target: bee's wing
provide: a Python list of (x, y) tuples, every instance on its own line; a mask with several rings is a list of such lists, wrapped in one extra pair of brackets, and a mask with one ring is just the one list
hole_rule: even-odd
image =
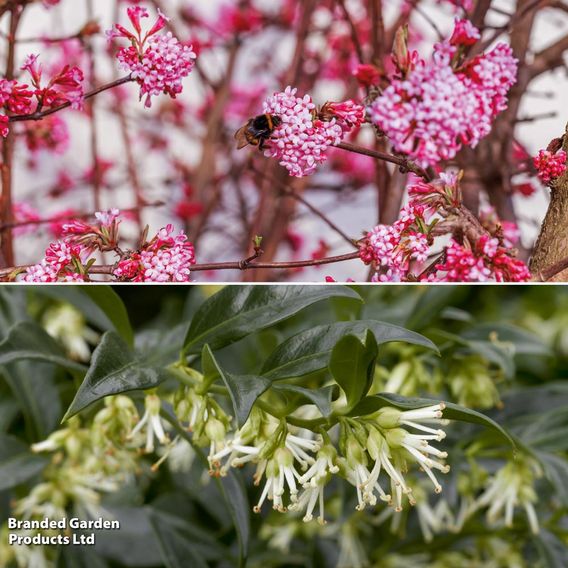
[(249, 143), (246, 137), (245, 133), (246, 125), (245, 125), (235, 132), (235, 133), (234, 137), (237, 142), (237, 149), (241, 149), (248, 145)]

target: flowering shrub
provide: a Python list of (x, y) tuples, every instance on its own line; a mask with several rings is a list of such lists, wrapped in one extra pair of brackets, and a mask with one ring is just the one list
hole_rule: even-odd
[[(566, 39), (549, 24), (565, 12), (555, 3), (505, 11), (493, 1), (478, 7), (468, 1), (437, 1), (426, 8), (400, 0), (386, 3), (280, 0), (273, 2), (214, 0), (209, 3), (130, 1), (95, 2), (83, 13), (69, 0), (10, 3), (0, 13), (7, 30), (4, 73), (0, 78), (0, 128), (3, 168), (0, 195), (0, 279), (7, 280), (42, 262), (38, 254), (60, 238), (62, 222), (92, 218), (97, 210), (124, 210), (122, 248), (135, 256), (108, 258), (98, 249), (53, 271), (50, 280), (80, 273), (108, 281), (187, 281), (194, 255), (189, 243), (195, 243), (200, 264), (193, 267), (205, 280), (293, 280), (456, 281), (512, 281), (564, 279), (566, 211), (563, 191), (551, 191), (550, 215), (546, 216), (539, 194), (562, 184), (568, 143), (554, 117), (562, 110), (561, 99), (549, 100), (562, 78), (551, 73), (561, 65)], [(449, 209), (435, 201), (407, 225), (407, 212), (418, 210), (412, 193), (418, 182), (435, 188), (441, 175), (461, 172), (460, 204)], [(143, 233), (149, 227), (173, 227), (168, 237), (183, 234), (175, 244), (155, 248)], [(486, 227), (482, 216), (490, 203), (496, 220)], [(520, 233), (515, 245), (505, 236), (508, 229)], [(551, 36), (557, 38), (544, 48), (539, 38)], [(540, 236), (529, 228), (542, 224)]]
[[(70, 561), (90, 552), (87, 546), (66, 546), (63, 538), (79, 532), (41, 526), (40, 521), (70, 519), (119, 523), (112, 532), (95, 529), (97, 562), (102, 566), (159, 565), (171, 561), (203, 564), (261, 566), (269, 554), (275, 567), (309, 563), (315, 547), (325, 566), (367, 567), (380, 557), (386, 565), (409, 565), (419, 552), (422, 565), (464, 565), (490, 556), (502, 567), (513, 558), (520, 568), (541, 564), (553, 551), (562, 566), (566, 559), (563, 528), (566, 504), (563, 473), (567, 458), (565, 419), (568, 400), (560, 373), (566, 365), (566, 298), (561, 289), (466, 287), (440, 290), (402, 287), (227, 287), (214, 294), (205, 287), (101, 288), (72, 287), (55, 296), (45, 287), (6, 290), (5, 298), (12, 303), (0, 349), (3, 359), (0, 482), (5, 497), (0, 535), (0, 563), (7, 568), (40, 565), (50, 568), (63, 556)], [(364, 313), (381, 313), (386, 321), (360, 318)], [(334, 309), (343, 307), (340, 321)]]
[(40, 264), (26, 268), (24, 281), (41, 283), (65, 281), (88, 281), (93, 260), (90, 258), (95, 251), (116, 253), (118, 259), (115, 265), (109, 268), (110, 273), (120, 281), (141, 282), (188, 282), (190, 278), (190, 266), (195, 263), (193, 246), (182, 231), (178, 236), (171, 236), (174, 230), (172, 224), (164, 228), (151, 240), (142, 242), (136, 251), (123, 251), (119, 246), (119, 211), (115, 209), (107, 212), (95, 213), (96, 225), (76, 220), (62, 225), (61, 230), (62, 241), (53, 242), (46, 251), (45, 257)]

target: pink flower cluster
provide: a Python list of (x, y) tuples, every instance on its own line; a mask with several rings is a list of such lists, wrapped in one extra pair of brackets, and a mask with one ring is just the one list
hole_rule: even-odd
[(440, 161), (453, 158), (463, 145), (474, 146), (489, 133), (493, 121), (497, 114), (506, 108), (506, 95), (516, 79), (517, 63), (510, 47), (502, 43), (498, 44), (489, 52), (477, 57), (460, 69), (455, 70), (453, 65), (458, 45), (469, 45), (479, 37), (477, 30), (468, 22), (458, 20), (451, 40), (436, 45), (432, 60), (428, 63), (421, 60), (406, 78), (394, 78), (386, 89), (369, 107), (368, 113), (372, 122), (386, 134), (396, 150), (412, 157), (423, 167), (434, 165)]
[(262, 112), (278, 116), (283, 123), (275, 130), (265, 151), (265, 156), (277, 158), (293, 177), (302, 177), (314, 173), (318, 165), (323, 164), (327, 159), (326, 153), (329, 147), (337, 145), (342, 141), (344, 134), (352, 128), (360, 125), (364, 118), (364, 108), (350, 101), (342, 103), (326, 103), (322, 109), (322, 117), (318, 116), (315, 105), (308, 94), (301, 98), (296, 96), (297, 89), (288, 86), (284, 92), (276, 93), (265, 101)]
[(402, 208), (399, 219), (392, 225), (379, 225), (369, 232), (360, 247), (360, 257), (367, 264), (375, 263), (377, 268), (382, 267), (386, 268), (386, 274), (376, 275), (373, 280), (380, 281), (399, 281), (407, 276), (410, 266), (410, 261), (415, 260), (419, 262), (425, 262), (428, 256), (429, 244), (427, 235), (423, 232), (425, 223), (424, 216), (424, 207), (411, 203)]
[(39, 55), (32, 54), (27, 57), (22, 68), (30, 74), (32, 84), (35, 89), (33, 93), (43, 109), (59, 106), (68, 102), (74, 110), (80, 110), (83, 108), (84, 95), (83, 85), (84, 75), (81, 69), (75, 66), (66, 65), (58, 72), (53, 75), (45, 86), (42, 86), (43, 72), (42, 66), (38, 62)]
[(82, 250), (80, 246), (61, 241), (50, 244), (46, 251), (44, 259), (38, 264), (28, 268), (24, 277), (24, 281), (30, 283), (34, 282), (39, 283), (70, 282), (80, 282), (85, 281), (85, 276), (78, 271), (82, 264), (81, 256)]
[(183, 44), (169, 32), (162, 34), (157, 34), (165, 27), (168, 20), (163, 14), (159, 13), (158, 19), (150, 30), (143, 35), (140, 19), (149, 17), (148, 11), (144, 8), (137, 6), (127, 8), (128, 16), (134, 28), (135, 34), (129, 31), (119, 24), (112, 30), (107, 33), (109, 40), (116, 38), (125, 38), (130, 42), (130, 46), (121, 48), (116, 55), (122, 69), (130, 72), (140, 87), (140, 99), (146, 97), (145, 103), (146, 107), (151, 107), (151, 98), (162, 93), (169, 95), (174, 98), (183, 91), (182, 80), (189, 75), (195, 63), (196, 55), (191, 46)]
[(538, 176), (543, 183), (548, 184), (555, 179), (563, 174), (567, 168), (567, 154), (563, 149), (555, 153), (547, 150), (540, 150), (537, 156), (533, 160), (534, 165), (537, 170)]
[[(32, 105), (32, 101), (33, 91), (29, 90), (28, 85), (22, 85), (13, 80), (0, 79), (0, 107), (1, 107), (15, 114), (25, 114), (31, 111)], [(9, 118), (5, 115), (0, 115), (0, 134), (5, 138), (9, 132)]]
[(171, 236), (175, 228), (171, 224), (163, 228), (153, 240), (140, 251), (135, 252), (127, 258), (120, 261), (114, 275), (121, 280), (126, 280), (134, 282), (190, 282), (190, 268), (195, 262), (194, 247), (182, 231), (176, 236)]
[(190, 278), (190, 268), (195, 262), (194, 247), (183, 232), (176, 236), (172, 235), (174, 228), (171, 224), (161, 230), (151, 241), (143, 243), (139, 250), (123, 252), (119, 247), (119, 238), (120, 212), (116, 208), (105, 212), (96, 213), (96, 223), (91, 223), (78, 219), (61, 224), (61, 240), (51, 244), (46, 252), (45, 258), (38, 264), (27, 269), (24, 282), (88, 281), (89, 268), (94, 259), (89, 259), (95, 251), (106, 252), (114, 251), (121, 257), (112, 273), (120, 281), (150, 282), (188, 282)]
[(473, 249), (460, 244), (452, 239), (450, 243), (446, 248), (446, 258), (444, 262), (436, 266), (437, 270), (443, 273), (431, 276), (428, 280), (433, 281), (458, 282), (524, 282), (529, 280), (531, 275), (525, 263), (511, 256), (506, 248), (500, 245), (498, 239), (484, 234), (478, 241)]
[(14, 234), (19, 235), (27, 234), (33, 232), (35, 228), (34, 223), (41, 219), (39, 212), (27, 202), (13, 202), (12, 212), (15, 223), (29, 223), (29, 224), (20, 226), (15, 228)]
[(56, 115), (52, 115), (40, 121), (32, 123), (26, 126), (25, 133), (25, 139), (26, 145), (29, 151), (34, 154), (42, 150), (52, 152), (56, 154), (62, 154), (66, 152), (69, 146), (70, 140), (69, 130), (66, 122)]

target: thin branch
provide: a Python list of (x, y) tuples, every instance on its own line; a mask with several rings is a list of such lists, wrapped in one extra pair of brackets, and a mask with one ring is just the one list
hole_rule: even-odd
[(427, 181), (432, 181), (432, 178), (425, 170), (406, 158), (362, 147), (346, 142), (341, 142), (335, 147), (348, 151), (368, 156), (376, 159), (381, 160), (395, 164), (402, 168), (402, 169), (413, 173)]
[[(46, 110), (25, 115), (14, 115), (9, 117), (10, 122), (37, 121), (67, 108), (71, 107), (72, 102), (67, 102), (57, 106)], [(84, 100), (88, 100), (103, 92), (117, 87), (133, 80), (132, 75), (127, 76), (112, 82), (101, 86), (84, 95)]]
[(351, 39), (358, 59), (361, 64), (365, 64), (365, 59), (363, 49), (360, 41), (358, 35), (357, 29), (345, 4), (345, 0), (338, 0), (338, 3), (343, 13), (345, 19), (348, 24), (350, 31)]
[[(192, 272), (224, 270), (236, 270), (243, 271), (253, 269), (291, 269), (314, 266), (318, 266), (359, 259), (359, 251), (341, 255), (319, 259), (309, 259), (297, 261), (285, 262), (254, 262), (258, 255), (256, 254), (246, 259), (239, 261), (202, 264), (196, 264), (191, 267)], [(117, 265), (90, 266), (89, 274), (98, 275), (112, 275)], [(0, 270), (0, 280), (4, 280), (16, 273), (21, 273), (33, 265), (22, 265), (24, 266), (13, 267)]]
[(253, 167), (251, 169), (257, 174), (269, 180), (279, 187), (281, 192), (285, 195), (290, 197), (302, 204), (323, 221), (333, 230), (339, 235), (348, 243), (353, 246), (357, 246), (355, 240), (350, 237), (332, 221), (319, 209), (306, 200), (306, 199), (283, 183), (271, 176), (265, 174)]
[[(19, 228), (31, 226), (38, 226), (56, 222), (69, 221), (77, 219), (89, 219), (94, 217), (95, 212), (87, 213), (60, 216), (54, 215), (53, 217), (19, 222), (5, 223), (7, 224), (0, 225), (0, 233), (9, 229)], [(165, 202), (161, 201), (154, 201), (156, 202), (144, 203), (140, 206), (123, 209), (121, 209), (121, 213), (130, 213), (128, 212), (136, 213), (140, 207), (161, 207), (165, 205)]]

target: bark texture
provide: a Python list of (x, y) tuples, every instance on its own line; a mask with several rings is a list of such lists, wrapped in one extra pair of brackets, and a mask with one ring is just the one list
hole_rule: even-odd
[[(548, 210), (542, 225), (541, 231), (534, 249), (534, 253), (530, 263), (530, 270), (537, 275), (544, 272), (552, 266), (564, 260), (568, 255), (568, 170), (551, 184), (551, 199)], [(554, 277), (554, 281), (568, 281), (568, 270), (563, 270)], [(568, 152), (568, 126), (564, 136), (562, 146), (564, 150)]]

